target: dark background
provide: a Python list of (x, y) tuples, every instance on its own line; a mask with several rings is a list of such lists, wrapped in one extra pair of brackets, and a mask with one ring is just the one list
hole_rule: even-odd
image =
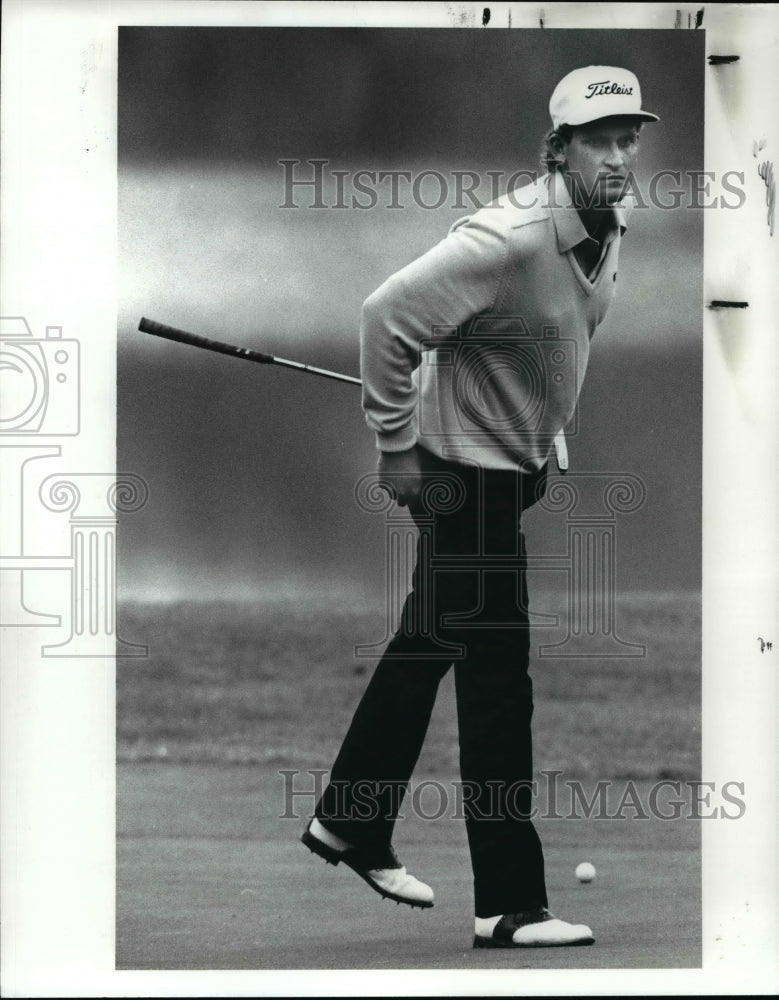
[[(432, 246), (465, 211), (448, 201), (441, 209), (390, 208), (386, 187), (376, 209), (311, 209), (308, 191), (299, 191), (300, 209), (285, 209), (281, 158), (327, 158), (328, 169), (495, 170), (538, 169), (541, 143), (548, 126), (548, 99), (558, 79), (577, 66), (600, 63), (628, 67), (640, 77), (644, 106), (662, 120), (643, 129), (637, 173), (643, 183), (658, 169), (703, 169), (704, 33), (632, 30), (120, 28), (119, 37), (119, 231), (118, 468), (147, 478), (150, 503), (120, 524), (120, 595), (154, 599), (239, 598), (279, 594), (312, 600), (317, 589), (346, 602), (382, 594), (384, 567), (382, 518), (362, 512), (353, 498), (354, 483), (375, 467), (374, 441), (361, 416), (358, 389), (277, 369), (266, 369), (156, 340), (136, 332), (141, 314), (199, 333), (357, 375), (360, 304), (388, 275)], [(623, 590), (696, 591), (700, 584), (702, 211), (636, 210), (623, 247), (617, 300), (595, 338), (570, 457), (576, 471), (632, 472), (646, 483), (646, 505), (618, 522), (618, 586)], [(533, 510), (526, 523), (531, 551), (561, 551), (560, 519)]]

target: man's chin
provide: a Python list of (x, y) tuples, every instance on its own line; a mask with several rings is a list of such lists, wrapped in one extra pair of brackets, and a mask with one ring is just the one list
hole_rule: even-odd
[(594, 210), (605, 210), (613, 207), (620, 202), (625, 192), (624, 185), (599, 192), (591, 201), (589, 207)]
[(626, 193), (628, 186), (627, 178), (617, 178), (612, 180), (607, 180), (603, 186), (602, 190), (604, 199), (611, 205), (615, 204), (623, 198)]

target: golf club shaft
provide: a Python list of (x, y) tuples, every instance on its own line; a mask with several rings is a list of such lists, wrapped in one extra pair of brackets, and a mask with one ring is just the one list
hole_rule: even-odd
[(273, 364), (324, 377), (361, 386), (361, 379), (294, 361), (284, 359), (268, 354), (214, 340), (185, 331), (142, 317), (138, 329), (143, 332), (166, 339), (245, 360), (263, 364)]

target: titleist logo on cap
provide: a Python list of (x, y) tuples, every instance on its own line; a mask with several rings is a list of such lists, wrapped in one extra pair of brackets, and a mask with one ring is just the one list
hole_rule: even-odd
[(629, 116), (641, 121), (657, 121), (659, 117), (642, 109), (640, 85), (635, 73), (623, 67), (596, 65), (571, 70), (556, 86), (550, 99), (549, 109), (554, 129), (563, 125), (576, 126), (589, 123), (605, 117), (616, 116)]
[(586, 89), (590, 92), (585, 95), (585, 99), (589, 99), (595, 96), (601, 96), (614, 94), (629, 95), (633, 94), (633, 86), (624, 86), (616, 82), (606, 80), (588, 84)]

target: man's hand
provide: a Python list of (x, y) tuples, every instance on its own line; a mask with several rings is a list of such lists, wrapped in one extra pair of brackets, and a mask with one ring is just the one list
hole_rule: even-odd
[(404, 506), (415, 503), (419, 498), (422, 487), (422, 468), (418, 448), (414, 448), (400, 452), (382, 452), (379, 459), (378, 470), (381, 484), (393, 495), (400, 506)]

